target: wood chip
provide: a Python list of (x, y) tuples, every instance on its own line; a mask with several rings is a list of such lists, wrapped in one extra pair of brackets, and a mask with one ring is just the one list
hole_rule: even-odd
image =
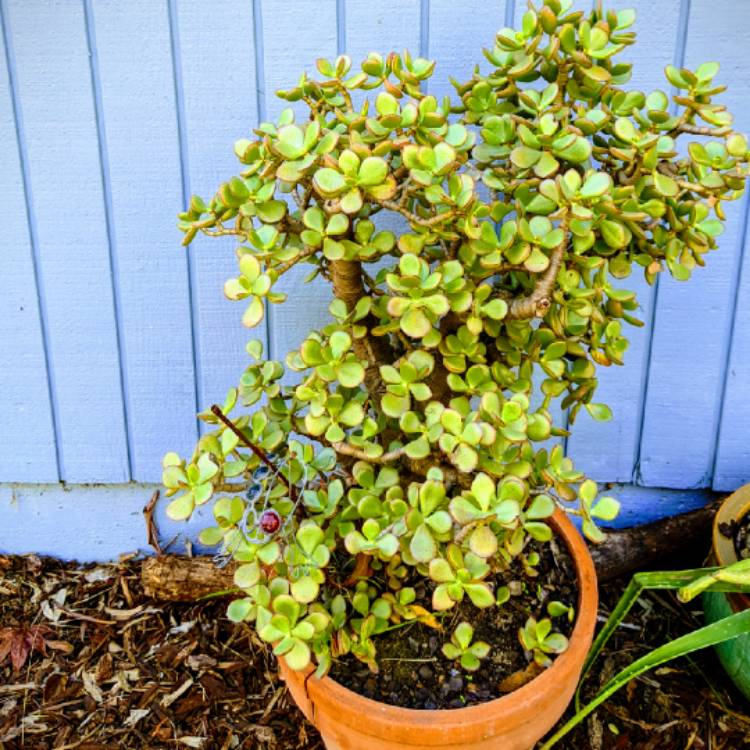
[[(144, 595), (138, 559), (123, 559), (118, 565), (81, 568), (45, 558), (0, 556), (0, 622), (3, 627), (32, 627), (45, 621), (50, 630), (44, 639), (69, 644), (60, 650), (32, 651), (21, 671), (14, 673), (9, 661), (0, 662), (0, 742), (3, 750), (175, 750), (194, 747), (206, 750), (324, 750), (318, 734), (294, 707), (278, 678), (274, 658), (248, 625), (234, 626), (226, 617), (226, 600), (160, 604)], [(708, 650), (631, 683), (598, 709), (602, 750), (733, 750), (750, 746), (750, 719), (747, 707), (730, 688), (717, 661)], [(689, 611), (673, 603), (668, 608), (655, 598), (643, 595), (644, 606), (635, 606), (628, 618), (629, 628), (618, 629), (587, 682), (595, 690), (602, 680), (651, 649), (697, 626)], [(555, 746), (555, 750), (582, 750), (601, 740), (583, 726)], [(603, 587), (601, 616), (605, 617), (627, 581), (621, 579)], [(46, 620), (41, 613), (42, 601), (50, 602), (63, 588), (66, 592), (59, 620)], [(620, 733), (616, 738), (607, 726), (614, 722)]]
[(162, 698), (161, 705), (166, 708), (172, 704), (192, 686), (194, 682), (192, 678), (188, 678), (178, 689)]

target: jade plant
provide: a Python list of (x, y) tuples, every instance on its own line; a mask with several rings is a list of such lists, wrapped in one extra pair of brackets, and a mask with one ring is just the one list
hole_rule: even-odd
[[(705, 261), (723, 227), (725, 202), (742, 196), (750, 157), (746, 139), (732, 129), (731, 115), (714, 98), (723, 91), (714, 62), (694, 69), (667, 67), (663, 92), (626, 89), (632, 67), (617, 58), (634, 40), (632, 11), (571, 11), (569, 0), (547, 0), (525, 12), (520, 29), (502, 29), (485, 55), (490, 64), (440, 102), (427, 91), (436, 63), (407, 54), (370, 54), (358, 69), (347, 56), (317, 61), (317, 77), (305, 76), (278, 96), (294, 105), (234, 145), (240, 172), (223, 183), (210, 201), (195, 197), (178, 221), (187, 246), (199, 235), (237, 237), (238, 274), (224, 285), (226, 297), (243, 303), (242, 323), (251, 328), (261, 323), (268, 305), (285, 302), (280, 279), (303, 263), (311, 269), (306, 281), (331, 284), (330, 322), (281, 359), (265, 359), (260, 340), (248, 343), (250, 363), (223, 403), (199, 415), (208, 427), (190, 458), (168, 453), (163, 464), (171, 518), (182, 519), (212, 500), (215, 523), (200, 538), (240, 563), (234, 581), (243, 594), (228, 607), (231, 619), (250, 622), (294, 670), (316, 663), (323, 675), (336, 657), (350, 653), (377, 669), (377, 634), (416, 620), (438, 628), (449, 610), (506, 606), (512, 566), (537, 575), (541, 548), (554, 537), (550, 519), (557, 508), (580, 516), (583, 531), (594, 543), (604, 538), (597, 521), (613, 519), (619, 508), (564, 455), (563, 440), (581, 410), (599, 421), (611, 418), (610, 408), (595, 400), (598, 368), (622, 364), (627, 345), (623, 324), (638, 325), (636, 296), (622, 281), (637, 271), (651, 284), (663, 270), (683, 281)], [(520, 633), (521, 645), (542, 665), (567, 645), (550, 620), (530, 618)], [(485, 650), (462, 633), (447, 653), (470, 669)], [(562, 603), (547, 614), (573, 615)]]

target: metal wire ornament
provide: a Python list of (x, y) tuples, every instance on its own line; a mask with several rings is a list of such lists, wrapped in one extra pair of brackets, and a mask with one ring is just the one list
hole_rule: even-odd
[[(282, 520), (279, 528), (269, 533), (264, 531), (261, 522), (264, 514), (271, 512), (279, 514), (269, 501), (269, 495), (276, 484), (275, 479), (280, 474), (282, 469), (291, 465), (287, 460), (283, 460), (278, 463), (273, 477), (266, 479), (265, 490), (258, 484), (251, 486), (246, 495), (248, 502), (243, 518), (238, 525), (245, 536), (248, 543), (261, 546), (276, 538), (285, 538), (307, 485), (308, 477), (307, 465), (302, 464), (303, 474), (301, 485), (294, 494), (296, 496), (291, 509)], [(270, 473), (266, 468), (261, 474), (261, 479)], [(261, 505), (258, 501), (263, 494), (263, 501)], [(255, 480), (259, 470), (254, 473)]]
[[(292, 523), (308, 483), (308, 468), (305, 463), (301, 463), (303, 474), (299, 487), (286, 482), (288, 486), (295, 488), (293, 505), (283, 519), (270, 500), (270, 493), (276, 485), (280, 474), (283, 478), (282, 470), (287, 467), (291, 468), (291, 462), (287, 459), (281, 459), (274, 466), (273, 473), (266, 464), (262, 464), (253, 472), (253, 483), (245, 494), (247, 500), (242, 518), (236, 523), (237, 532), (235, 541), (215, 556), (217, 565), (224, 567), (232, 560), (235, 554), (243, 543), (254, 546), (263, 546), (276, 539), (283, 540), (288, 538), (292, 527)], [(278, 529), (270, 533), (263, 530), (262, 519), (266, 513), (275, 513), (281, 521)]]

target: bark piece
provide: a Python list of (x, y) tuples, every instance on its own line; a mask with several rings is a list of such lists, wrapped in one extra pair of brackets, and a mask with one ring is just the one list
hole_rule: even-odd
[(166, 555), (144, 559), (142, 564), (141, 579), (145, 594), (150, 597), (159, 601), (194, 601), (202, 597), (236, 588), (232, 579), (237, 566), (234, 562), (222, 568), (217, 566), (212, 557), (202, 556), (190, 558), (172, 555)]

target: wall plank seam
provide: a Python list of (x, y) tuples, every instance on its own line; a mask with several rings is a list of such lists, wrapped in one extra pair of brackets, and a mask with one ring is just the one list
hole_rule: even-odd
[(23, 184), (24, 200), (29, 237), (32, 253), (32, 265), (46, 372), (46, 379), (54, 437), (56, 468), (58, 481), (64, 476), (64, 459), (61, 445), (60, 418), (54, 369), (51, 360), (49, 342), (49, 322), (45, 291), (45, 285), (41, 267), (38, 231), (30, 176), (29, 161), (18, 86), (18, 81), (11, 32), (4, 0), (0, 0), (0, 25), (2, 29), (14, 124)]
[(101, 83), (92, 4), (92, 0), (84, 0), (84, 18), (89, 57), (92, 95), (94, 105), (104, 208), (109, 261), (111, 293), (113, 298), (121, 397), (122, 416), (125, 429), (126, 465), (128, 479), (133, 479), (133, 438), (130, 419), (131, 399), (127, 376), (127, 358), (122, 321), (123, 310), (120, 283), (120, 275), (113, 212), (111, 184), (105, 120), (102, 107)]
[(430, 20), (430, 0), (421, 0), (420, 7), (420, 56), (424, 58), (428, 58), (430, 53), (429, 51), (430, 47), (429, 43), (430, 27), (429, 18)]
[[(263, 40), (263, 12), (261, 0), (252, 0), (253, 18), (253, 46), (255, 69), (255, 85), (256, 107), (258, 122), (264, 122), (267, 118), (266, 100), (265, 61), (265, 54)], [(271, 359), (272, 344), (273, 340), (272, 331), (272, 322), (273, 318), (272, 305), (264, 299), (265, 315), (265, 337), (264, 348), (266, 357)]]
[(514, 24), (515, 14), (515, 0), (506, 0), (505, 13), (505, 27), (512, 28)]
[(336, 0), (336, 12), (337, 34), (337, 55), (342, 55), (346, 54), (346, 0)]
[[(183, 205), (187, 209), (191, 197), (186, 129), (179, 28), (177, 20), (176, 0), (168, 0), (168, 11), (170, 46), (172, 65), (177, 133), (179, 145), (180, 176)], [(198, 316), (198, 305), (196, 287), (195, 253), (186, 250), (187, 278), (187, 290), (190, 307), (190, 326), (192, 350), (196, 429), (199, 436), (202, 432), (203, 425), (197, 417), (197, 412), (202, 408), (200, 391), (201, 375), (200, 346)]]

